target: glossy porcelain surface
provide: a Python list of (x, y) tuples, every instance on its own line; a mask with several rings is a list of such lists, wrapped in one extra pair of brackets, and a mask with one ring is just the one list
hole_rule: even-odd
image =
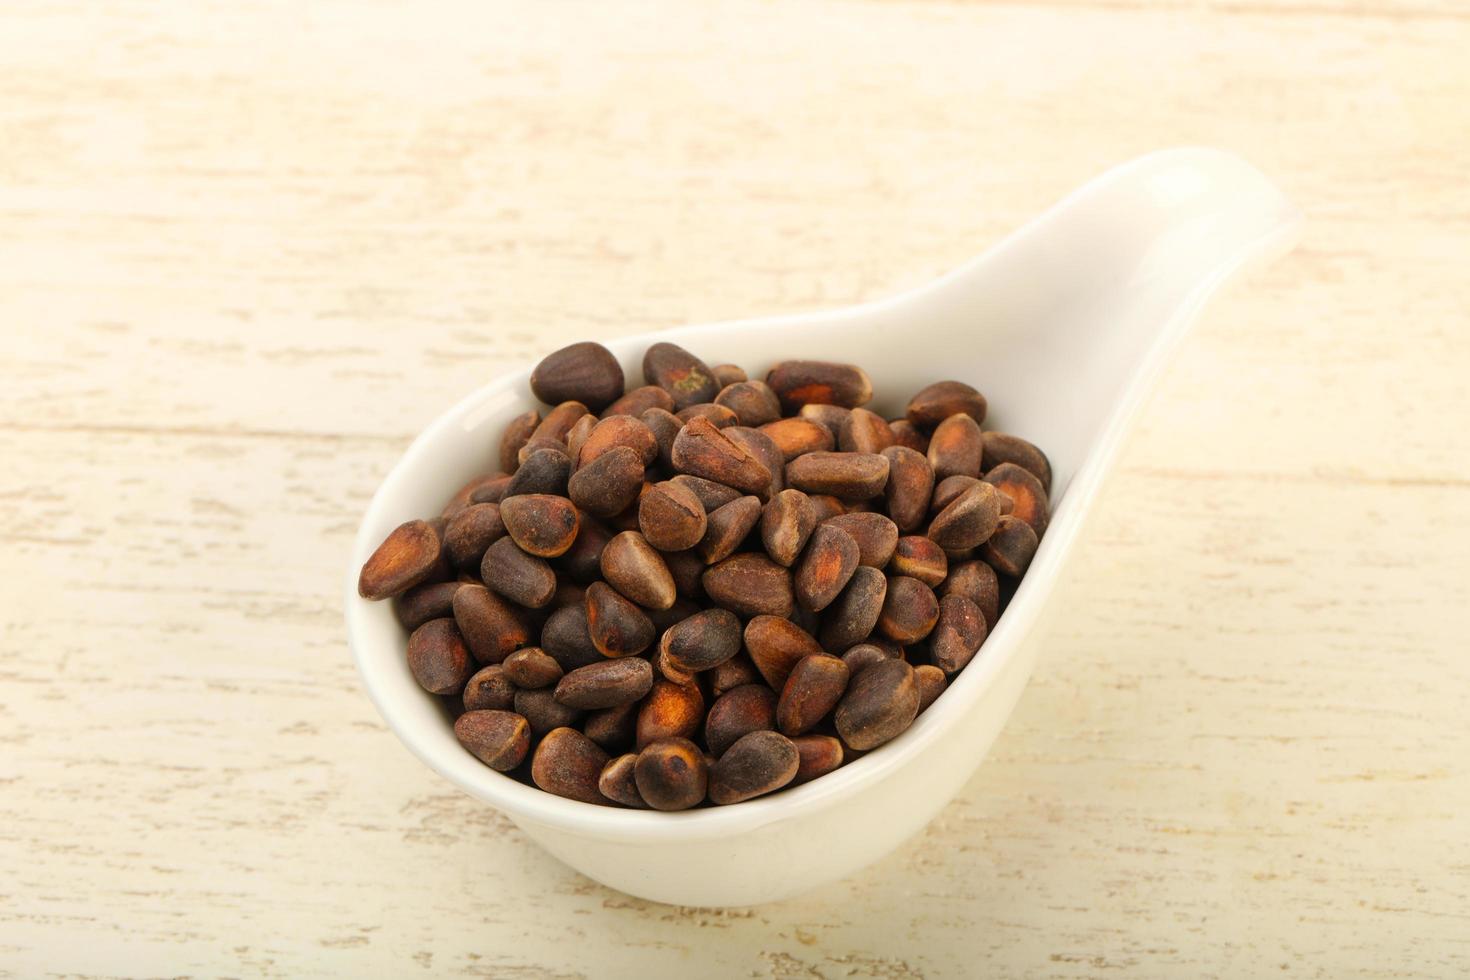
[(476, 390), (426, 428), (384, 481), (364, 516), (345, 578), (347, 634), (366, 689), (395, 734), (426, 764), (468, 792), (507, 813), (532, 839), (587, 876), (631, 894), (666, 902), (709, 906), (744, 905), (776, 900), (855, 872), (891, 851), (926, 824), (969, 780), (1006, 720), (1033, 669), (1047, 621), (1062, 611), (1052, 599), (1067, 557), (1139, 403), (1209, 295), (1248, 262), (1278, 256), (1294, 243), (1300, 216), (1282, 194), (1253, 167), (1230, 153), (1185, 148), (1151, 154), (1103, 174), (962, 268), (920, 289), (893, 298), (836, 311), (695, 326), (611, 342), (633, 385), (640, 382), (640, 355), (654, 339), (678, 342), (711, 363), (738, 362), (756, 377), (779, 358), (819, 358), (857, 362), (872, 375), (878, 411), (898, 415), (906, 396), (931, 381), (954, 377), (984, 391), (992, 409), (986, 426), (1023, 435), (1045, 449), (1054, 464), (1053, 518), (1028, 574), (981, 653), (899, 739), (810, 784), (738, 805), (668, 814), (593, 806), (552, 796), (491, 771), (458, 746), (441, 705), (415, 685), (404, 660), (405, 635), (387, 603), (370, 603), (356, 596), (357, 570), (379, 541), (403, 520), (437, 513), (444, 500), (470, 477), (485, 471), (504, 422), (530, 405), (529, 364)]

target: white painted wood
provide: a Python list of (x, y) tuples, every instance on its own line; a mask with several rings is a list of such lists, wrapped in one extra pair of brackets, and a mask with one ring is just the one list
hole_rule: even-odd
[[(1470, 341), (1467, 20), (1454, 2), (897, 4), (399, 5), (344, 1), (315, 4), (18, 4), (0, 17), (0, 558), (0, 974), (727, 976), (1454, 976), (1470, 972), (1470, 643)], [(964, 794), (922, 837), (861, 876), (779, 906), (723, 913), (649, 905), (594, 886), (546, 858), (497, 815), (448, 787), (401, 750), (356, 688), (335, 595), (353, 528), (376, 482), (419, 426), (489, 373), (576, 338), (850, 302), (927, 280), (1113, 162), (1183, 141), (1236, 148), (1277, 178), (1310, 215), (1304, 247), (1214, 304), (1163, 383), (1108, 490), (1070, 579), (1072, 608), (995, 751)]]

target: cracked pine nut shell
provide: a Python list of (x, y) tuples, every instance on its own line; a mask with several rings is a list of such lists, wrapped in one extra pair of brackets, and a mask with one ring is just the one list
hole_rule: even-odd
[(708, 519), (703, 505), (691, 490), (669, 480), (652, 485), (639, 501), (639, 530), (651, 546), (663, 552), (681, 551), (693, 548), (704, 536), (708, 526)]
[(422, 582), (436, 571), (441, 557), (441, 539), (439, 531), (428, 521), (414, 520), (402, 524), (387, 536), (361, 568), (358, 585), (359, 595), (370, 600), (381, 600), (397, 595)]
[(703, 478), (752, 494), (760, 494), (769, 487), (772, 477), (769, 469), (751, 453), (728, 438), (707, 419), (700, 417), (689, 420), (674, 439), (670, 456), (675, 468), (682, 473)]

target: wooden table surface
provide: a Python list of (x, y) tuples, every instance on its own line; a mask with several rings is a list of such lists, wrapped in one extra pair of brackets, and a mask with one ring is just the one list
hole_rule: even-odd
[[(1061, 0), (1033, 3), (862, 2), (579, 4), (316, 2), (45, 3), (0, 11), (0, 570), (6, 585), (0, 665), (0, 974), (583, 977), (1256, 976), (1464, 976), (1470, 973), (1470, 60), (1470, 11), (1461, 0)], [(420, 426), (486, 378), (565, 343), (697, 321), (844, 304), (915, 284), (959, 263), (1103, 167), (1181, 142), (1233, 147), (1278, 179), (1310, 216), (1303, 246), (1213, 304), (1157, 391), (1075, 559), (1071, 608), (993, 756), (923, 836), (857, 877), (775, 906), (725, 912), (651, 905), (594, 885), (541, 853), (503, 818), (433, 775), (399, 746), (361, 692), (344, 641), (338, 595), (352, 534), (370, 493)]]

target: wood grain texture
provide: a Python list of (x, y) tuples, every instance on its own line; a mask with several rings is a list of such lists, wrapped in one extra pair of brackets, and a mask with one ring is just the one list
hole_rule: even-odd
[[(1470, 972), (1470, 280), (1469, 17), (1457, 0), (1186, 2), (680, 4), (80, 3), (46, 0), (0, 13), (0, 573), (7, 584), (0, 676), (0, 974), (571, 977), (1462, 976)], [(1100, 169), (1155, 147), (1192, 142), (1236, 148), (1277, 178), (1310, 215), (1304, 246), (1213, 305), (1162, 384), (1103, 499), (1067, 585), (1071, 611), (994, 753), (963, 794), (921, 837), (867, 872), (798, 900), (744, 911), (653, 906), (593, 885), (539, 852), (504, 819), (436, 778), (399, 747), (356, 686), (336, 599), (351, 536), (370, 492), (420, 426), (488, 376), (567, 342), (687, 322), (847, 303), (917, 283), (958, 263)]]

